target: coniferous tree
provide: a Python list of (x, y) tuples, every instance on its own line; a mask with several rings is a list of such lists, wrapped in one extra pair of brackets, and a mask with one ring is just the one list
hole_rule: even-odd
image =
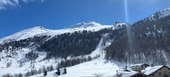
[(20, 73), (19, 75), (18, 73), (18, 77), (22, 77), (24, 76)]

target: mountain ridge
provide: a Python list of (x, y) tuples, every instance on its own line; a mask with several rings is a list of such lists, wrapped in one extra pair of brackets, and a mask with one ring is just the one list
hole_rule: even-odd
[[(3, 43), (5, 43), (13, 41), (17, 41), (19, 40), (28, 38), (36, 36), (40, 36), (47, 35), (52, 36), (59, 35), (65, 33), (72, 33), (76, 31), (81, 31), (85, 30), (90, 31), (98, 31), (105, 28), (109, 28), (113, 27), (113, 29), (116, 29), (121, 27), (122, 25), (126, 25), (126, 23), (120, 23), (113, 25), (102, 25), (93, 21), (94, 22), (90, 22), (86, 23), (85, 22), (79, 23), (68, 28), (56, 30), (53, 30), (47, 29), (41, 26), (35, 26), (35, 27), (23, 30), (20, 31), (9, 36), (1, 38), (0, 40), (0, 44)], [(119, 27), (118, 26), (119, 24)]]
[(134, 23), (131, 25), (138, 25), (148, 21), (154, 21), (158, 19), (163, 18), (167, 16), (170, 16), (170, 7), (166, 8), (160, 11), (158, 11), (155, 13), (145, 18)]

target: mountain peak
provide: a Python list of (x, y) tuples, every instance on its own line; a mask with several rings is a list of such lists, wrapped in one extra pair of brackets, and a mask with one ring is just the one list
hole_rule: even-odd
[(93, 21), (89, 21), (89, 22), (86, 23), (88, 24), (95, 24), (97, 23)]
[(170, 7), (169, 7), (165, 9), (157, 12), (149, 17), (143, 20), (144, 21), (151, 21), (155, 20), (166, 17), (166, 16), (170, 16)]
[(43, 29), (44, 31), (45, 28), (41, 26), (36, 26), (31, 29)]
[(154, 21), (159, 19), (162, 18), (169, 16), (170, 16), (170, 7), (169, 7), (165, 9), (157, 12), (154, 14), (144, 19), (134, 23), (131, 25), (137, 25), (150, 21)]
[(35, 26), (35, 27), (23, 30), (12, 35), (5, 37), (1, 39), (0, 40), (0, 44), (3, 43), (10, 42), (12, 38), (12, 40), (14, 40), (19, 41), (17, 40), (25, 39), (36, 36), (48, 35), (55, 36), (53, 35), (58, 35), (64, 33), (72, 33), (76, 31), (80, 31), (84, 30), (91, 31), (98, 31), (105, 28), (110, 28), (117, 29), (123, 27), (121, 26), (126, 26), (126, 24), (125, 23), (121, 23), (114, 25), (102, 25), (93, 21), (92, 21), (85, 23), (86, 22), (82, 22), (77, 24), (65, 29), (56, 30), (52, 30), (46, 29), (40, 26)]
[[(40, 26), (38, 26), (28, 29), (23, 30), (12, 35), (5, 37), (1, 39), (0, 38), (0, 43), (6, 42), (10, 42), (11, 39), (18, 40), (24, 39), (35, 36), (41, 34), (48, 32), (48, 29), (46, 29)], [(8, 40), (10, 41), (5, 41)]]
[(76, 25), (72, 25), (71, 27), (68, 28), (73, 28), (82, 27), (80, 26), (87, 24), (84, 22), (80, 22), (82, 23), (77, 23)]
[(97, 26), (102, 25), (93, 21), (91, 21), (86, 23), (84, 22), (82, 22), (75, 25), (73, 25), (70, 27), (68, 28), (84, 28)]
[(44, 28), (41, 26), (36, 26), (33, 28)]

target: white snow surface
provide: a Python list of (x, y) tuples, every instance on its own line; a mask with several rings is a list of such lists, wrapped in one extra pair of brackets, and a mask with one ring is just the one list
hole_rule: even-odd
[(159, 18), (162, 18), (170, 15), (170, 7), (167, 8), (159, 12)]
[[(116, 70), (119, 69), (118, 65), (115, 64), (110, 62), (105, 61), (104, 59), (98, 58), (98, 59), (90, 61), (91, 62), (86, 62), (81, 64), (70, 67), (67, 68), (67, 74), (58, 76), (61, 77), (94, 77), (98, 76), (109, 77), (114, 77), (112, 76), (116, 74)], [(56, 69), (55, 71), (49, 72), (48, 72), (46, 77), (55, 77), (57, 76), (53, 73), (57, 72)], [(32, 77), (39, 77), (43, 76), (43, 72), (42, 74), (35, 75), (33, 76), (29, 76)]]
[(128, 23), (120, 23), (112, 25), (102, 25), (98, 23), (94, 22), (87, 22), (89, 23), (82, 22), (84, 23), (79, 23), (68, 28), (63, 29), (55, 30), (46, 29), (40, 26), (34, 27), (29, 29), (23, 30), (14, 34), (0, 39), (0, 44), (3, 43), (4, 43), (12, 41), (17, 41), (19, 40), (28, 38), (36, 36), (40, 36), (45, 35), (52, 36), (59, 35), (65, 33), (72, 33), (76, 31), (80, 31), (80, 32), (84, 30), (91, 31), (98, 31), (105, 28), (110, 28), (117, 29), (122, 27), (122, 25), (126, 25)]
[[(4, 51), (0, 53), (1, 57), (0, 58), (1, 58), (0, 65), (0, 77), (1, 77), (5, 74), (10, 73), (12, 75), (21, 73), (24, 74), (29, 71), (31, 71), (31, 69), (34, 69), (30, 67), (30, 61), (24, 63), (23, 66), (24, 67), (19, 67), (19, 61), (21, 61), (25, 60), (25, 54), (31, 51), (31, 50), (27, 48), (22, 48), (24, 49), (18, 50), (16, 51), (17, 55), (14, 55), (10, 58), (5, 57), (6, 55), (5, 51)], [(36, 52), (35, 50), (35, 53), (39, 53), (39, 57), (36, 59), (34, 65), (35, 63), (35, 69), (38, 70), (38, 69), (43, 67), (44, 65), (45, 67), (53, 65), (54, 69), (55, 68), (57, 64), (56, 61), (58, 61), (61, 59), (50, 59), (49, 61), (47, 60), (41, 61), (45, 58), (46, 54), (47, 53), (41, 52)], [(6, 64), (10, 62), (10, 60), (12, 65), (11, 66), (7, 68)]]
[[(71, 67), (67, 67), (67, 74), (59, 76), (60, 77), (93, 77), (97, 76), (101, 77), (111, 77), (115, 76), (116, 72), (120, 67), (122, 68), (124, 66), (120, 66), (120, 65), (115, 62), (107, 61), (103, 58), (105, 57), (101, 55), (102, 56), (94, 60), (87, 62), (76, 65)], [(30, 61), (24, 63), (23, 67), (19, 67), (19, 65), (18, 61), (25, 59), (24, 56), (24, 55), (32, 50), (25, 48), (22, 49), (17, 51), (15, 51), (19, 54), (15, 56), (11, 57), (13, 58), (7, 58), (4, 56), (6, 56), (4, 51), (1, 53), (0, 53), (2, 56), (0, 57), (3, 57), (0, 62), (0, 77), (4, 75), (5, 74), (10, 73), (12, 75), (21, 73), (24, 74), (32, 69), (34, 69), (38, 70), (38, 69), (43, 67), (44, 66), (48, 66), (53, 65), (53, 66), (55, 69), (58, 63), (56, 62), (59, 62), (63, 59), (50, 59), (49, 61), (47, 60), (42, 61), (43, 57), (44, 59), (46, 55), (46, 53), (40, 52), (36, 52), (34, 53), (39, 53), (39, 57), (35, 60), (35, 68), (31, 68), (30, 65)], [(57, 77), (56, 74), (53, 74), (58, 70), (55, 70), (51, 72), (48, 72), (46, 77)], [(8, 62), (11, 61), (12, 61), (12, 65), (8, 68), (6, 67), (6, 63)], [(43, 75), (43, 73), (42, 73), (40, 74), (39, 74), (31, 76), (29, 77), (42, 77)], [(99, 52), (95, 54), (100, 54), (102, 52)], [(95, 52), (100, 48), (98, 47), (96, 51), (93, 52)], [(93, 55), (90, 56), (93, 56), (94, 54)], [(8, 59), (8, 61), (6, 60)], [(100, 44), (99, 45), (100, 47)]]
[(157, 14), (154, 14), (147, 18), (151, 21), (153, 20), (157, 20), (153, 17), (157, 15), (158, 15), (158, 19), (163, 18), (167, 16), (170, 16), (170, 7), (169, 7), (165, 9), (156, 13)]
[[(129, 77), (137, 73), (138, 73), (138, 72), (130, 70), (129, 71), (125, 71), (125, 69), (119, 69), (118, 71), (118, 75), (122, 74), (121, 75), (121, 77)], [(114, 76), (112, 77), (118, 77), (116, 76), (117, 74)]]
[(144, 64), (145, 63), (140, 63), (138, 64), (132, 64), (131, 67), (134, 66), (140, 66)]
[[(154, 14), (140, 21), (148, 22), (146, 21), (154, 21), (158, 19), (163, 18), (169, 16), (170, 16), (170, 7), (169, 7), (165, 9), (157, 12)], [(131, 23), (134, 24), (136, 23)]]
[(40, 26), (38, 26), (36, 27), (24, 30), (21, 31), (9, 36), (5, 37), (1, 39), (0, 40), (0, 44), (4, 42), (8, 42), (16, 40), (17, 41), (23, 39), (24, 39), (35, 36), (36, 35), (45, 33), (49, 31), (49, 30), (44, 28)]
[(149, 75), (156, 71), (162, 67), (164, 66), (162, 65), (158, 65), (160, 66), (156, 66), (152, 67), (150, 66), (146, 68), (144, 69), (146, 70), (142, 70), (142, 74), (143, 73), (147, 75)]

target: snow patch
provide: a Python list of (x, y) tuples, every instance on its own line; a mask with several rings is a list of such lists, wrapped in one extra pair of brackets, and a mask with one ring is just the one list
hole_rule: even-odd
[(147, 75), (149, 75), (156, 71), (162, 67), (164, 66), (162, 65), (158, 65), (160, 66), (156, 66), (152, 67), (150, 66), (145, 69), (146, 70), (142, 70), (143, 73)]

